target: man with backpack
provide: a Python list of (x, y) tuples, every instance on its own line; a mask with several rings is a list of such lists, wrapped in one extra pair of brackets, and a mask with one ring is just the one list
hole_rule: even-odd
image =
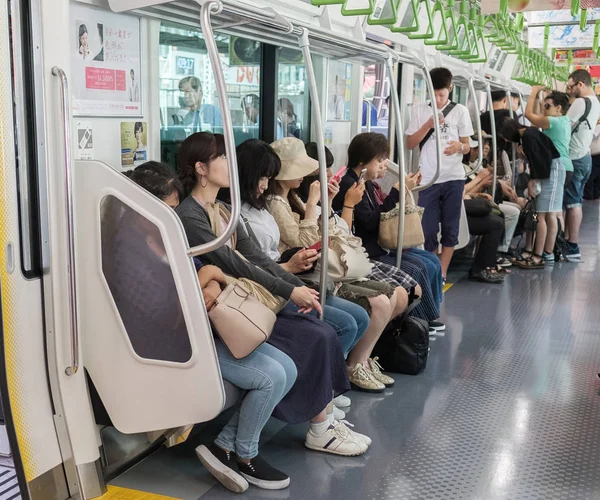
[(587, 70), (579, 69), (570, 74), (566, 89), (570, 97), (574, 99), (567, 114), (571, 122), (572, 130), (570, 145), (570, 156), (574, 167), (572, 179), (567, 178), (565, 187), (564, 206), (566, 210), (566, 225), (568, 236), (566, 258), (572, 262), (581, 262), (581, 255), (578, 243), (579, 231), (583, 216), (582, 207), (584, 187), (591, 174), (592, 162), (590, 151), (594, 130), (600, 116), (600, 103), (593, 89), (591, 76)]
[[(449, 101), (449, 97), (453, 86), (451, 72), (445, 68), (433, 68), (430, 73), (434, 89), (435, 99), (439, 114), (436, 118), (440, 124), (440, 136), (443, 155), (439, 176), (433, 185), (419, 193), (418, 204), (425, 209), (422, 222), (425, 239), (425, 249), (438, 254), (439, 250), (437, 237), (441, 223), (441, 239), (442, 249), (440, 258), (444, 280), (458, 239), (465, 178), (465, 172), (462, 163), (463, 155), (470, 152), (469, 137), (474, 134), (469, 112), (466, 106)], [(406, 131), (408, 150), (419, 146), (421, 151), (420, 162), (423, 184), (427, 184), (435, 175), (437, 167), (437, 154), (432, 107), (427, 103), (414, 106), (410, 123)]]

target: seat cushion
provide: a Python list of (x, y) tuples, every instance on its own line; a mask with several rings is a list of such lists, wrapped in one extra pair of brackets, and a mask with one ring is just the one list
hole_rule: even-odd
[(223, 411), (235, 405), (244, 395), (245, 391), (226, 380), (223, 380), (225, 392), (226, 397), (224, 406)]

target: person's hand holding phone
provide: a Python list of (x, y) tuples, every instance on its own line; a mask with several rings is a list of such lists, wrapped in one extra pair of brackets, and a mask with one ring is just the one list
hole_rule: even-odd
[(313, 266), (314, 262), (318, 259), (319, 255), (319, 250), (317, 249), (310, 248), (308, 249), (301, 250), (294, 254), (287, 264), (287, 270), (293, 274), (296, 274), (310, 270)]
[(339, 193), (340, 189), (339, 184), (336, 180), (332, 178), (329, 182), (328, 185), (328, 189), (329, 199), (332, 200)]
[(362, 200), (365, 190), (365, 186), (364, 182), (358, 182), (360, 183), (355, 183), (350, 187), (346, 193), (344, 200), (344, 206), (351, 208), (355, 207)]

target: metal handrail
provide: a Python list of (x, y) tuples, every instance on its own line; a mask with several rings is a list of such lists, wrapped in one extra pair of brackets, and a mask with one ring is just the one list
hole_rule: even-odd
[(366, 124), (366, 132), (371, 132), (371, 112), (370, 114), (371, 109), (375, 110), (376, 114), (378, 113), (377, 109), (373, 103), (367, 99), (363, 99), (363, 103), (367, 103), (368, 108), (367, 109), (368, 114)]
[(195, 0), (201, 5), (200, 18), (200, 23), (215, 80), (220, 107), (222, 112), (223, 132), (227, 157), (231, 202), (231, 216), (225, 229), (220, 236), (209, 242), (188, 249), (188, 256), (193, 257), (208, 253), (220, 247), (228, 241), (234, 233), (240, 220), (241, 210), (236, 150), (230, 109), (226, 85), (215, 39), (211, 24), (211, 13), (219, 14), (223, 7), (221, 0)]
[(490, 114), (490, 124), (492, 139), (492, 154), (493, 168), (492, 191), (492, 199), (495, 199), (497, 176), (497, 141), (496, 130), (495, 115), (493, 107), (493, 103), (490, 83), (486, 80), (486, 88), (488, 100), (488, 107)]
[(322, 309), (321, 319), (323, 319), (326, 301), (328, 274), (328, 240), (329, 218), (326, 212), (328, 205), (328, 187), (327, 170), (324, 140), (324, 132), (317, 83), (311, 54), (308, 34), (308, 30), (303, 28), (302, 33), (298, 38), (298, 42), (303, 54), (306, 69), (309, 82), (309, 86), (313, 112), (313, 121), (315, 128), (319, 169), (319, 178), (321, 194), (321, 242), (320, 297), (320, 301)]
[[(511, 89), (506, 89), (506, 95), (510, 118), (513, 119), (515, 118), (514, 113), (512, 106), (512, 94)], [(513, 172), (513, 180), (514, 178), (514, 171), (516, 168), (517, 153), (516, 144), (512, 142), (511, 147), (512, 164)], [(506, 177), (506, 171), (505, 174)]]
[(70, 312), (71, 340), (71, 363), (65, 370), (66, 376), (71, 376), (77, 373), (79, 368), (79, 340), (78, 319), (77, 288), (75, 254), (74, 215), (71, 145), (71, 118), (69, 102), (69, 88), (67, 76), (60, 67), (54, 66), (51, 73), (59, 78), (61, 86), (61, 105), (63, 117), (63, 140), (65, 171), (66, 209), (67, 249), (68, 265), (69, 302)]
[(405, 184), (406, 166), (404, 136), (404, 130), (401, 112), (400, 99), (394, 75), (393, 55), (389, 54), (386, 64), (390, 86), (390, 92), (392, 107), (395, 117), (394, 121), (398, 146), (397, 146), (399, 165), (399, 207), (398, 230), (398, 239), (396, 253), (396, 267), (400, 267), (402, 258), (403, 240), (405, 221), (405, 211), (406, 201)]
[(479, 105), (477, 101), (476, 93), (474, 83), (474, 78), (475, 77), (471, 76), (468, 81), (469, 94), (472, 96), (473, 101), (475, 105), (476, 115), (476, 129), (478, 141), (478, 157), (477, 164), (473, 171), (479, 169), (483, 162), (483, 142), (481, 122), (480, 116)]
[(415, 187), (412, 192), (418, 192), (428, 188), (436, 182), (440, 174), (440, 167), (443, 159), (442, 152), (439, 121), (437, 118), (439, 112), (435, 99), (435, 92), (430, 74), (424, 61), (413, 55), (414, 60), (420, 64), (424, 74), (426, 83), (431, 100), (431, 105), (434, 118), (434, 133), (437, 151), (437, 159), (436, 172), (430, 181), (424, 185)]

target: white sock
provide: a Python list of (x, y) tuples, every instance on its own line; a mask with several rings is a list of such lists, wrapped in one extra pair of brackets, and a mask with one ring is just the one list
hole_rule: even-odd
[(333, 411), (332, 413), (327, 413), (327, 419), (329, 423), (329, 424), (333, 424), (335, 420)]
[(330, 425), (330, 424), (329, 420), (327, 420), (323, 422), (313, 422), (310, 424), (310, 428), (314, 435), (322, 435), (326, 432)]

